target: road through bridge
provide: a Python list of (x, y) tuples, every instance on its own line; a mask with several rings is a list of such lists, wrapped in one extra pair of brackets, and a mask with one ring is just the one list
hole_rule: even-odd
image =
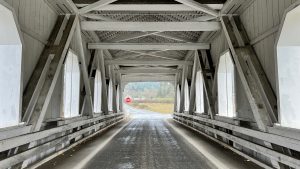
[[(0, 168), (113, 168), (117, 169), (134, 168), (144, 169), (161, 168), (183, 169), (208, 168), (235, 169), (242, 168), (292, 169), (300, 168), (300, 68), (300, 39), (298, 35), (300, 28), (300, 1), (294, 0), (25, 0), (0, 0)], [(124, 90), (127, 85), (136, 82), (167, 82), (174, 87), (174, 106), (167, 116), (152, 112), (136, 109), (124, 104)]]

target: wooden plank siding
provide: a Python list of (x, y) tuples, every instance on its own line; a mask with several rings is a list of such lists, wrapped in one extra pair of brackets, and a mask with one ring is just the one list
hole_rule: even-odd
[[(279, 25), (283, 16), (285, 9), (289, 7), (293, 3), (297, 0), (254, 0), (247, 8), (240, 13), (240, 17), (243, 24), (245, 28), (249, 38), (251, 42), (257, 39), (259, 39), (253, 44), (253, 46), (256, 52), (269, 81), (274, 91), (276, 90), (275, 67), (275, 53), (274, 55), (275, 47), (274, 47), (277, 36), (277, 31), (269, 32), (272, 29), (276, 29)], [(220, 32), (218, 36), (217, 36), (212, 40), (211, 51), (214, 63), (216, 65), (221, 53), (228, 49), (228, 46), (223, 32)], [(258, 38), (266, 34), (266, 36), (261, 39)]]
[(47, 42), (49, 36), (56, 21), (57, 17), (56, 12), (52, 10), (44, 0), (4, 0), (14, 8), (17, 17), (20, 25), (24, 41), (23, 48), (23, 83), (25, 87), (31, 75), (38, 60), (46, 42)]

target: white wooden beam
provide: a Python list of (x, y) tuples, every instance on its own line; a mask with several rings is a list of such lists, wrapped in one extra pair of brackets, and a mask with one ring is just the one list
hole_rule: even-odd
[[(98, 8), (93, 9), (95, 10), (108, 11), (142, 11), (155, 12), (174, 11), (195, 11), (195, 9), (191, 7), (181, 4), (111, 4), (102, 7), (98, 9)], [(206, 6), (212, 9), (218, 10), (222, 9), (223, 5), (224, 4), (206, 4)], [(82, 4), (77, 6), (81, 7), (85, 7), (88, 5), (86, 4)]]
[[(229, 134), (225, 132), (203, 124), (179, 117), (179, 119), (185, 122), (182, 124), (189, 124), (195, 126), (190, 128), (198, 127), (202, 128), (204, 130), (215, 134), (221, 137), (225, 138), (245, 147), (259, 153), (264, 155), (269, 158), (275, 160), (276, 162), (280, 162), (294, 168), (299, 168), (300, 166), (300, 161), (296, 158), (286, 155), (277, 151), (272, 150), (266, 147), (259, 144), (254, 143), (243, 138)], [(182, 116), (187, 116), (183, 114), (182, 114)]]
[(167, 50), (191, 50), (206, 49), (210, 49), (210, 45), (207, 43), (89, 43), (88, 45), (88, 49), (100, 49), (119, 50)]
[(149, 36), (154, 34), (158, 32), (137, 32), (135, 33), (127, 34), (115, 37), (115, 38), (109, 40), (109, 42), (122, 42), (130, 40), (139, 38)]
[(174, 0), (188, 6), (195, 9), (211, 15), (217, 17), (219, 16), (219, 13), (213, 9), (212, 9), (206, 5), (202, 4), (199, 3), (193, 0)]
[[(273, 122), (275, 119), (272, 122), (272, 116), (270, 116), (271, 108), (268, 112), (268, 106), (267, 101), (263, 101), (265, 97), (263, 95), (265, 91), (260, 89), (261, 80), (264, 75), (265, 77), (264, 73), (258, 63), (255, 69), (260, 70), (259, 76), (262, 78), (257, 78), (256, 71), (249, 69), (252, 67), (253, 61), (256, 57), (253, 52), (251, 52), (252, 48), (247, 48), (243, 46), (239, 46), (235, 33), (241, 33), (239, 32), (234, 32), (233, 28), (230, 24), (230, 21), (228, 17), (222, 16), (221, 21), (223, 26), (223, 30), (230, 49), (231, 49), (232, 56), (239, 76), (243, 85), (246, 95), (251, 107), (254, 117), (259, 129), (262, 131), (266, 131), (268, 126), (273, 126)], [(251, 58), (246, 61), (242, 59), (247, 57)], [(268, 100), (267, 98), (264, 100)]]
[(88, 18), (97, 20), (106, 21), (117, 21), (119, 20), (115, 20), (105, 16), (94, 14), (84, 14), (81, 16)]
[(126, 51), (138, 54), (137, 57), (139, 56), (143, 56), (143, 55), (145, 56), (149, 56), (159, 58), (171, 60), (179, 60), (172, 57), (162, 56), (155, 54), (150, 53), (152, 52), (145, 53), (147, 52), (134, 51), (130, 50), (126, 50)]
[(148, 36), (153, 35), (161, 37), (168, 39), (179, 41), (186, 42), (193, 42), (189, 39), (180, 37), (173, 35), (166, 34), (165, 32), (154, 32), (150, 31), (152, 32), (139, 32), (130, 34), (126, 34), (121, 36), (119, 36), (113, 39), (109, 40), (109, 42), (121, 42), (125, 41), (139, 38)]
[(117, 71), (117, 73), (126, 74), (174, 74), (178, 73), (178, 70), (174, 69), (170, 70), (171, 69), (161, 69), (157, 68), (155, 69), (151, 68), (153, 69), (147, 68), (149, 69), (145, 68), (147, 69), (138, 68), (140, 69), (121, 69)]
[(161, 32), (159, 33), (154, 33), (155, 36), (163, 37), (164, 38), (178, 41), (185, 42), (193, 42), (189, 39), (180, 37), (173, 35), (166, 34), (165, 32)]
[(142, 52), (145, 54), (139, 54), (141, 53), (135, 54), (127, 55), (116, 58), (115, 60), (119, 60), (131, 58), (134, 58), (144, 55), (152, 54), (150, 55), (162, 52), (167, 51), (168, 50), (163, 50), (161, 51), (156, 51), (146, 52)]
[(221, 27), (219, 22), (119, 22), (109, 21), (105, 22), (93, 21), (83, 21), (81, 22), (82, 28), (83, 30), (88, 31), (216, 31), (220, 29)]
[(195, 61), (197, 61), (201, 71), (202, 71), (203, 77), (203, 83), (205, 95), (207, 103), (208, 108), (208, 112), (210, 116), (211, 119), (214, 119), (215, 112), (214, 101), (212, 95), (212, 90), (209, 84), (209, 80), (205, 74), (203, 74), (205, 71), (205, 64), (203, 59), (202, 56), (199, 56), (198, 51), (195, 51)]
[[(162, 37), (173, 40), (187, 42), (192, 42), (188, 39), (184, 38), (175, 36), (176, 35), (169, 35), (164, 32), (156, 31), (153, 31), (149, 32), (139, 32), (130, 34), (126, 34), (121, 36), (119, 36), (113, 39), (109, 40), (109, 42), (119, 42), (135, 39), (152, 35), (154, 35)], [(103, 16), (95, 14), (86, 14), (82, 16), (89, 18), (105, 21), (114, 21), (118, 22), (118, 20), (113, 19)], [(191, 21), (195, 22), (195, 21), (199, 22), (203, 22), (211, 20), (216, 18), (217, 17), (206, 15), (208, 16), (203, 16), (188, 20), (185, 22)]]
[(47, 78), (47, 79), (44, 83), (41, 93), (34, 108), (34, 110), (30, 120), (33, 126), (32, 131), (38, 131), (41, 129), (44, 118), (48, 109), (49, 104), (61, 71), (64, 59), (68, 50), (70, 44), (77, 25), (78, 17), (79, 16), (71, 16), (65, 29), (65, 33), (62, 38), (60, 42), (60, 45), (57, 53), (50, 64), (50, 68), (48, 73), (47, 76), (52, 78)]
[(104, 63), (106, 63), (106, 65), (124, 65), (131, 66), (144, 65), (148, 65), (169, 66), (186, 65), (190, 65), (194, 64), (190, 61), (173, 61), (169, 60), (155, 61), (135, 60), (108, 60)]
[(116, 0), (100, 0), (94, 3), (90, 4), (87, 6), (80, 9), (79, 8), (79, 13), (82, 14), (87, 13), (96, 9), (98, 9), (113, 2), (118, 1)]
[(90, 81), (88, 73), (88, 70), (86, 62), (86, 58), (84, 49), (84, 45), (83, 43), (80, 25), (80, 23), (78, 20), (77, 24), (76, 33), (78, 35), (73, 37), (78, 39), (76, 39), (76, 40), (79, 46), (79, 52), (78, 59), (81, 64), (80, 65), (81, 73), (83, 77), (83, 80), (86, 93), (85, 97), (87, 100), (87, 102), (90, 107), (91, 112), (89, 112), (89, 114), (92, 118), (94, 111), (93, 112), (94, 106), (93, 101), (92, 97), (93, 97), (91, 88)]
[(194, 58), (194, 62), (192, 72), (192, 78), (190, 90), (190, 99), (189, 97), (190, 103), (189, 110), (189, 114), (193, 114), (195, 110), (195, 105), (197, 104), (196, 101), (196, 78), (199, 65), (198, 65), (199, 63), (196, 57), (198, 57), (195, 50)]
[(165, 76), (131, 76), (123, 75), (122, 78), (122, 82), (126, 83), (131, 82), (170, 82), (174, 81), (175, 77), (174, 74), (172, 77), (171, 75)]
[(179, 112), (182, 113), (184, 112), (185, 102), (185, 89), (184, 91), (187, 75), (188, 77), (188, 68), (185, 64), (183, 67), (183, 71), (181, 75), (181, 84), (180, 95), (180, 99)]

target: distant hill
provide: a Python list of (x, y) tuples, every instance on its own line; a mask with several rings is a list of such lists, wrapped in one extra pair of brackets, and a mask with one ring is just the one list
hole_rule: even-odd
[(143, 98), (147, 99), (162, 98), (174, 98), (175, 93), (174, 84), (169, 82), (134, 82), (136, 83), (131, 83), (127, 84), (124, 91), (124, 95), (126, 96), (130, 96), (134, 98)]

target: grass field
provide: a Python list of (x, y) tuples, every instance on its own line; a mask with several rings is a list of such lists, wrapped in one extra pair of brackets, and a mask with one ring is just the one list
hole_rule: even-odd
[(160, 113), (165, 114), (169, 114), (173, 113), (174, 105), (173, 103), (134, 103), (130, 104), (130, 106), (140, 109), (150, 110), (151, 111)]

